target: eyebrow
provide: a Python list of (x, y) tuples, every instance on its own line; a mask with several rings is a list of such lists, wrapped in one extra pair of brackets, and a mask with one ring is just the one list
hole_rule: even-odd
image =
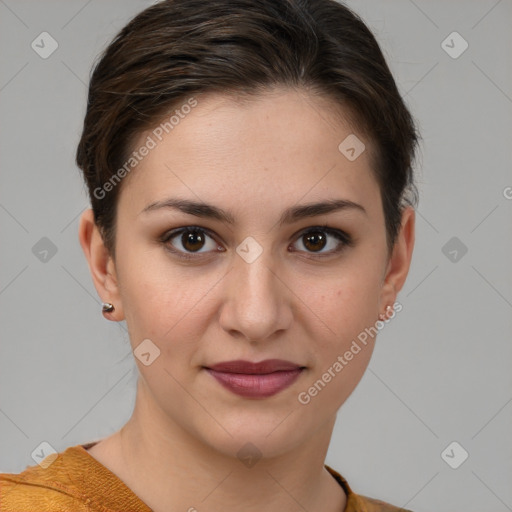
[[(351, 210), (360, 211), (367, 215), (365, 208), (361, 205), (352, 201), (344, 199), (334, 199), (324, 201), (305, 204), (288, 208), (281, 214), (278, 225), (291, 224), (305, 218), (323, 215), (342, 210)], [(231, 225), (235, 224), (234, 216), (229, 212), (208, 203), (184, 199), (171, 198), (164, 200), (151, 203), (140, 212), (145, 213), (165, 208), (178, 210), (184, 213), (203, 218), (210, 218), (225, 222)]]

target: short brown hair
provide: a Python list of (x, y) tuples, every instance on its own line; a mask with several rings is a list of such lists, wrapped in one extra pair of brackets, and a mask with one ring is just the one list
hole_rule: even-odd
[(114, 256), (116, 208), (121, 186), (108, 186), (108, 194), (103, 187), (124, 164), (136, 136), (158, 124), (166, 113), (195, 94), (206, 92), (256, 94), (277, 85), (301, 87), (322, 95), (340, 105), (376, 150), (371, 164), (381, 191), (389, 249), (393, 246), (399, 230), (403, 206), (418, 202), (412, 167), (419, 136), (412, 117), (403, 101), (376, 39), (361, 19), (347, 7), (333, 0), (164, 0), (142, 11), (123, 28), (102, 54), (92, 73), (82, 135), (77, 149), (76, 162), (82, 171), (87, 185), (96, 223), (102, 233), (106, 247)]

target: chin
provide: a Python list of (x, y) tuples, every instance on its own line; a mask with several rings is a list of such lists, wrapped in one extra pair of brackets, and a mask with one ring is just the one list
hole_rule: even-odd
[[(246, 413), (241, 417), (233, 417), (229, 419), (217, 419), (224, 429), (217, 424), (217, 428), (213, 430), (208, 425), (202, 424), (196, 435), (202, 437), (204, 442), (218, 452), (228, 457), (235, 457), (241, 460), (248, 458), (270, 458), (277, 457), (292, 451), (310, 438), (311, 434), (303, 422), (298, 429), (297, 419), (292, 412), (291, 416), (288, 409), (277, 416), (274, 412), (271, 417), (267, 417), (255, 411), (253, 415)], [(208, 431), (203, 430), (207, 427)]]

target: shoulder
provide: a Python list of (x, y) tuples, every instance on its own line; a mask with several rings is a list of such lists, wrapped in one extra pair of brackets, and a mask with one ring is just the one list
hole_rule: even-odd
[(79, 490), (65, 466), (58, 458), (53, 463), (46, 467), (38, 465), (30, 466), (20, 473), (0, 473), (0, 512), (68, 512), (72, 510), (76, 512), (85, 512), (90, 511), (87, 502), (82, 500)]
[(364, 509), (360, 508), (366, 512), (411, 512), (410, 510), (395, 506), (383, 501), (368, 497), (360, 495), (356, 495), (357, 499), (361, 505), (364, 505)]
[(377, 499), (361, 495), (354, 493), (347, 481), (342, 475), (327, 465), (325, 467), (344, 489), (347, 497), (347, 502), (345, 512), (412, 512), (410, 510), (398, 507)]

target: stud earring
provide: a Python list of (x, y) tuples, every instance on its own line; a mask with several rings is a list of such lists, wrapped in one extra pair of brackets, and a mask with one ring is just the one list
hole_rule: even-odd
[(115, 309), (114, 305), (108, 302), (103, 302), (102, 305), (102, 313), (110, 313), (114, 311)]
[(394, 310), (392, 306), (388, 305), (386, 308), (385, 313), (383, 313), (379, 314), (379, 320), (384, 321), (389, 318)]

